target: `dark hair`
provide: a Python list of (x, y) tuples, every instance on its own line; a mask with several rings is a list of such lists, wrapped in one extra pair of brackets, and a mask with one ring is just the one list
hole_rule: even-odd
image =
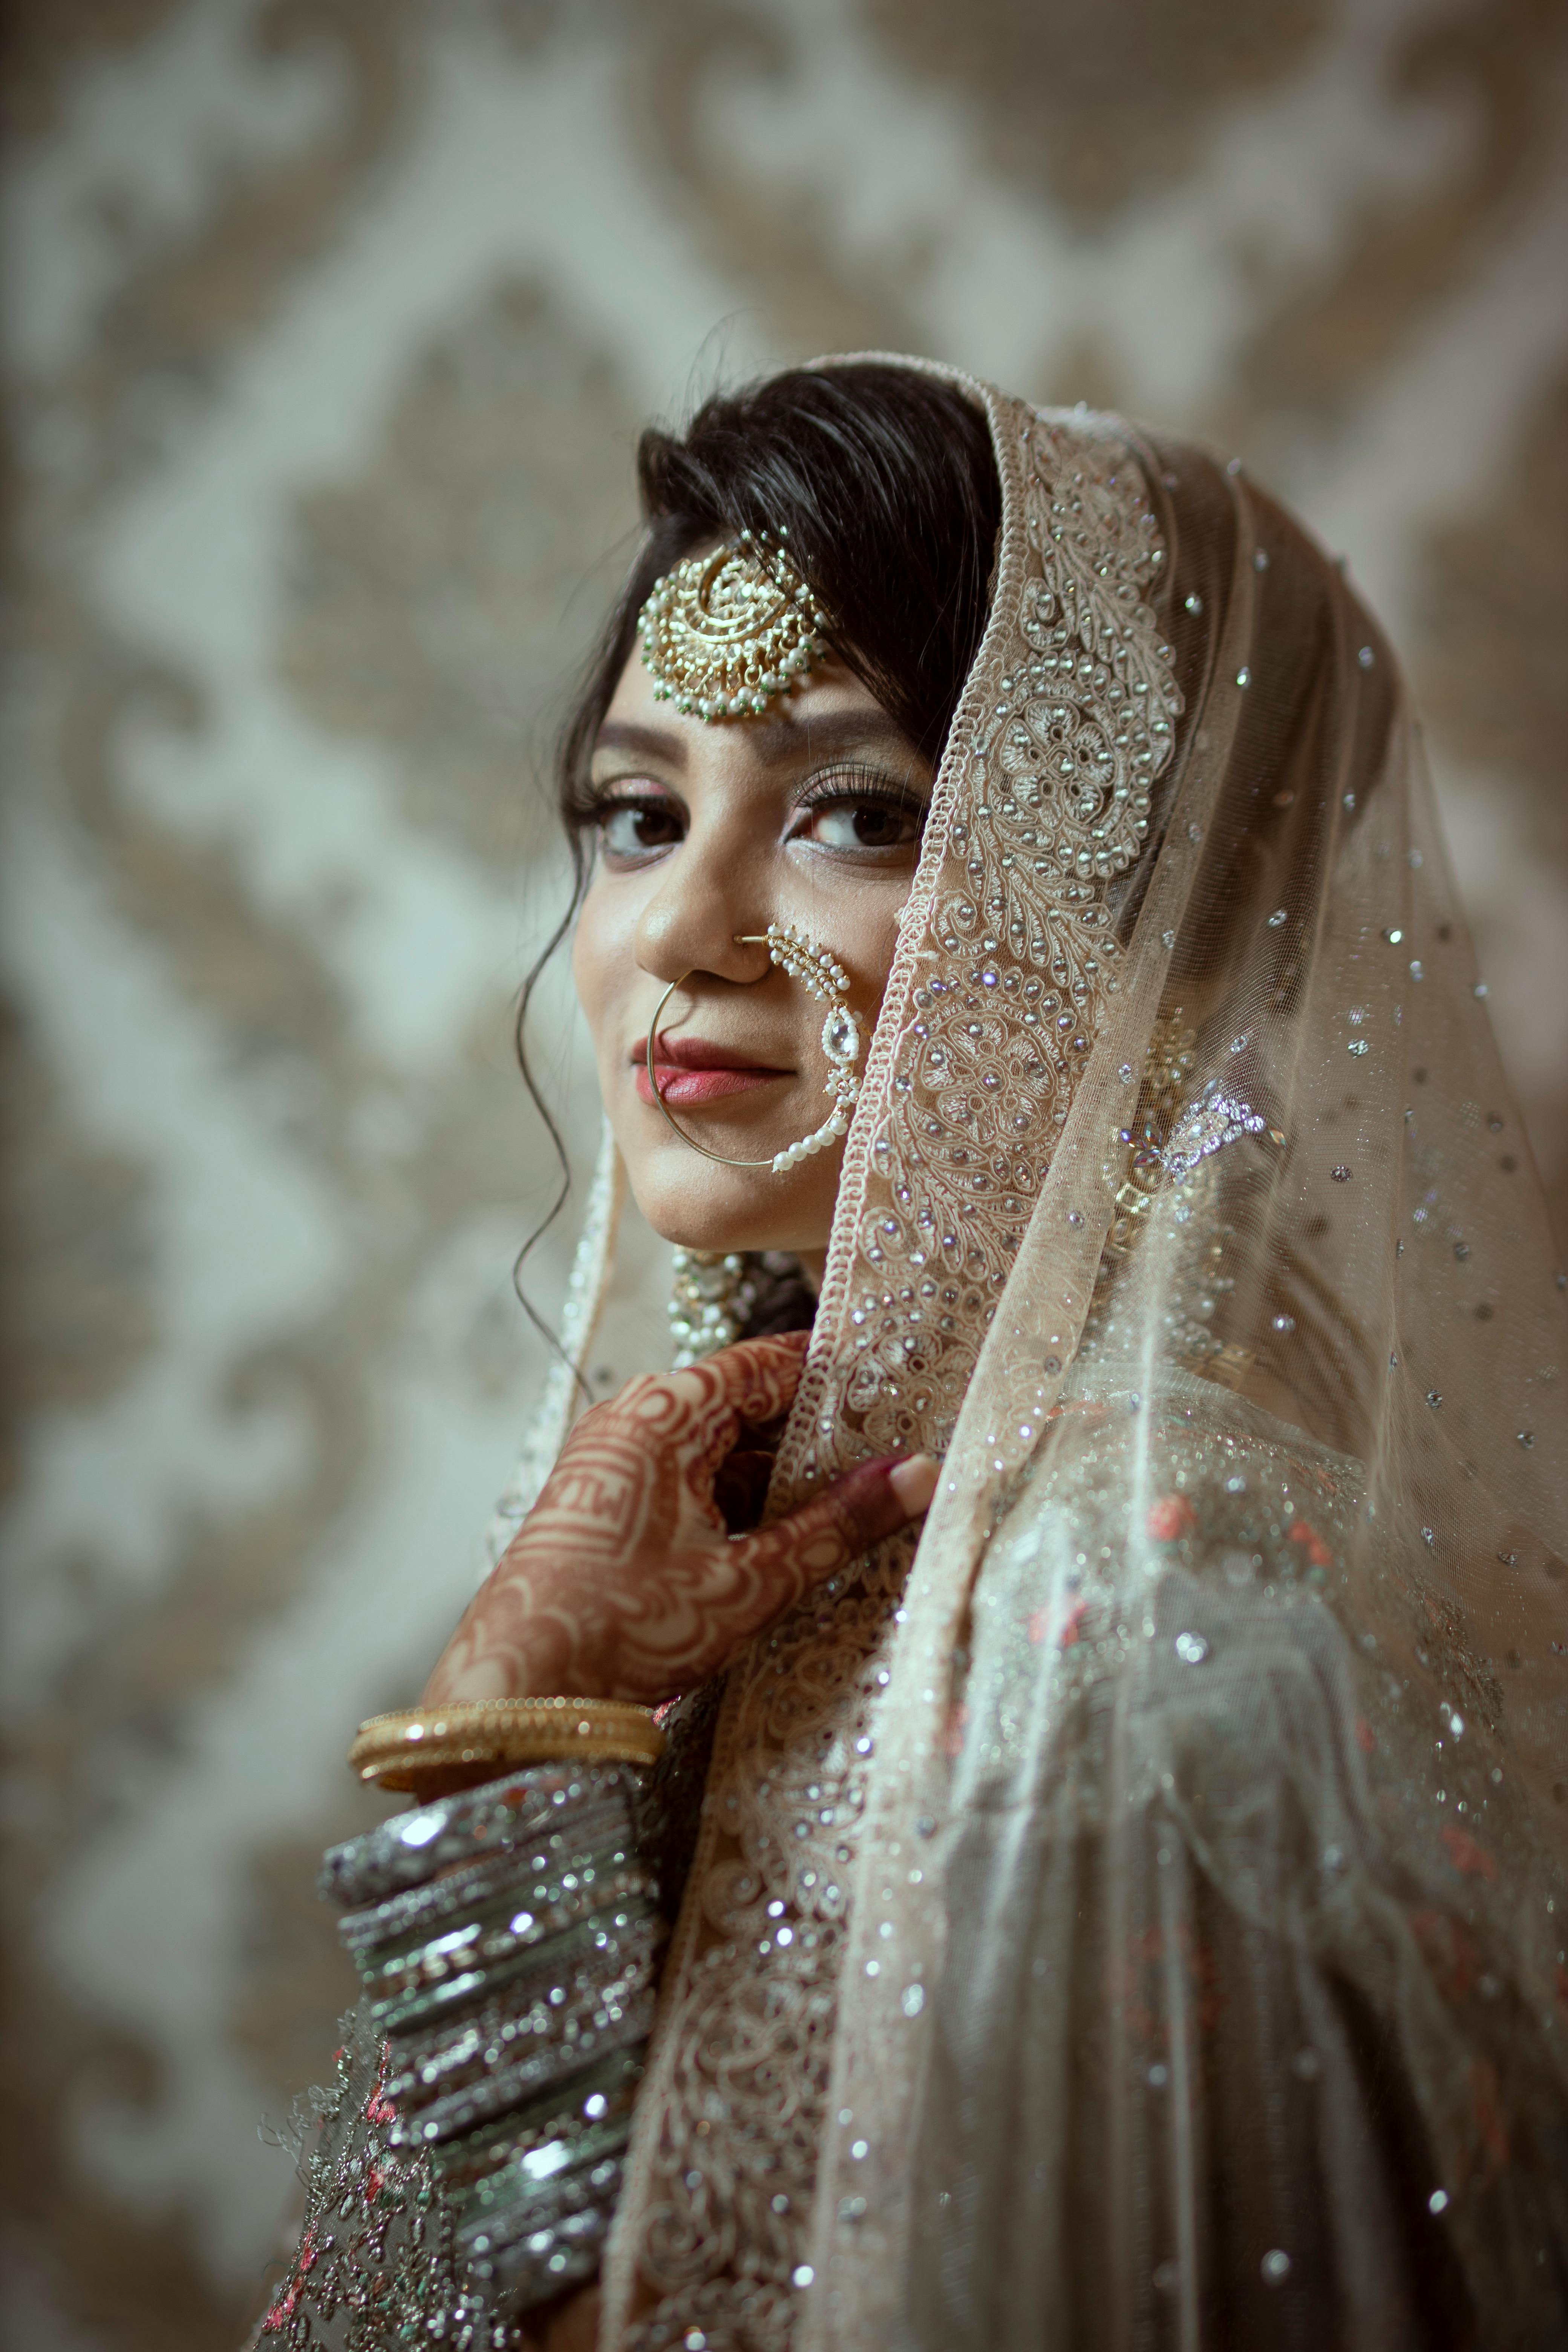
[[(1001, 493), (984, 412), (968, 396), (930, 374), (870, 362), (784, 373), (703, 402), (682, 436), (651, 426), (638, 442), (637, 478), (647, 532), (589, 667), (561, 738), (557, 772), (559, 807), (572, 843), (574, 886), (570, 904), (523, 985), (517, 1021), (519, 1056), (529, 1089), (561, 1153), (560, 1136), (529, 1070), (522, 1031), (534, 982), (573, 922), (588, 877), (586, 773), (597, 734), (634, 644), (637, 615), (656, 582), (694, 547), (752, 531), (786, 537), (792, 561), (833, 619), (828, 634), (835, 649), (926, 760), (937, 762), (984, 632), (1001, 515)], [(564, 1181), (545, 1225), (565, 1200)]]

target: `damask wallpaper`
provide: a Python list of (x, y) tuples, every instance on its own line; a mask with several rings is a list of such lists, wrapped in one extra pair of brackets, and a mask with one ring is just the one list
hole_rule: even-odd
[[(341, 1759), (357, 1717), (409, 1695), (471, 1585), (478, 1537), (544, 1360), (512, 1291), (512, 1260), (552, 1195), (554, 1160), (511, 1064), (510, 999), (564, 887), (547, 808), (550, 734), (628, 546), (632, 436), (718, 379), (827, 348), (895, 347), (951, 357), (1037, 397), (1111, 404), (1236, 450), (1346, 556), (1415, 675), (1498, 1025), (1568, 1244), (1568, 13), (1542, 0), (31, 0), (7, 18), (4, 361), (10, 435), (3, 964), (7, 2028), (3, 2065), (6, 2338), (32, 2352), (214, 2352), (237, 2341), (289, 2198), (274, 2126), (328, 2055), (349, 1980), (311, 1889), (318, 1849), (367, 1818)], [(561, 974), (545, 992), (535, 1053), (584, 1181), (594, 1118), (585, 1064)], [(560, 1299), (569, 1218), (542, 1244), (524, 1279), (544, 1312)]]

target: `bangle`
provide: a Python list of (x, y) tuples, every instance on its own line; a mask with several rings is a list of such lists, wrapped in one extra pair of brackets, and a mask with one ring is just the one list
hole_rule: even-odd
[(387, 2135), (392, 2147), (440, 2148), (553, 2093), (586, 2066), (627, 2050), (642, 2051), (651, 2031), (661, 1923), (622, 1915), (622, 1923), (602, 1929), (595, 1945), (563, 1954), (557, 1961), (508, 1985), (454, 2025), (396, 2033), (396, 2073), (389, 2073), (385, 2095), (397, 2116)]
[[(321, 1890), (348, 1907), (339, 1929), (361, 1976), (363, 2025), (382, 2042), (374, 2089), (365, 2115), (379, 2144), (375, 2178), (412, 2164), (417, 2200), (456, 2263), (465, 2313), (483, 2320), (485, 2343), (513, 2342), (512, 2325), (523, 2313), (595, 2273), (618, 2196), (635, 2098), (651, 2034), (663, 1926), (637, 1832), (645, 1774), (625, 1763), (583, 1762), (549, 1761), (438, 1797), (328, 1853)], [(509, 1713), (549, 1709), (556, 1743), (580, 1712), (640, 1717), (645, 1752), (658, 1730), (645, 1712), (613, 1702), (502, 1702)], [(425, 1711), (432, 1735), (457, 1745), (456, 1709)]]
[[(595, 2156), (606, 2126), (616, 2131), (629, 2124), (644, 2066), (640, 2048), (618, 2048), (567, 2077), (559, 2086), (549, 2086), (491, 2126), (429, 2146), (433, 2178), (448, 2201), (479, 2191), (491, 2200), (511, 2174), (519, 2182), (559, 2168), (537, 2162), (537, 2150), (554, 2147), (574, 2154), (595, 2135)], [(399, 2094), (396, 2083), (389, 2078), (384, 2095), (395, 2104)], [(405, 2146), (416, 2145), (418, 2134), (405, 2126), (402, 2136)]]
[[(640, 1776), (624, 1766), (542, 1766), (433, 1801), (415, 1812), (395, 1815), (352, 1841), (327, 1850), (319, 1880), (319, 1893), (346, 1911), (361, 1912), (428, 1884), (461, 1866), (493, 1859), (496, 1868), (542, 1869), (554, 1858), (602, 1843), (610, 1835), (632, 1837)], [(405, 1924), (399, 1909), (386, 1918), (348, 1932), (355, 1944), (392, 1936)]]
[(381, 1714), (362, 1724), (349, 1751), (348, 1761), (362, 1780), (392, 1791), (419, 1794), (430, 1778), (458, 1773), (490, 1777), (527, 1765), (569, 1760), (590, 1764), (652, 1764), (662, 1753), (666, 1738), (649, 1708), (631, 1702), (595, 1698), (548, 1696), (462, 1702)]
[(599, 2269), (602, 2251), (622, 2185), (625, 2134), (595, 2162), (585, 2157), (521, 2199), (496, 2201), (458, 2224), (455, 2235), (457, 2250), (474, 2285), (493, 2308), (518, 2315), (594, 2276)]
[[(491, 1939), (490, 1948), (449, 1956), (439, 1949), (441, 1943), (458, 1943), (463, 1931), (437, 1939), (413, 1957), (414, 1966), (385, 1978), (367, 1973), (372, 2022), (385, 2032), (407, 2033), (449, 2015), (458, 2005), (485, 2000), (504, 1985), (524, 1994), (530, 1978), (552, 1968), (569, 1969), (584, 1950), (596, 1975), (611, 1958), (602, 1923), (605, 1912), (627, 1927), (653, 1917), (652, 1885), (646, 1874), (627, 1874), (634, 1891), (624, 1895), (611, 1880), (576, 1916), (559, 1926), (559, 1909), (551, 1922), (552, 1932), (541, 1938)], [(548, 1946), (548, 1958), (539, 1957), (541, 1946)], [(555, 1986), (561, 1990), (570, 1979), (563, 1977)]]

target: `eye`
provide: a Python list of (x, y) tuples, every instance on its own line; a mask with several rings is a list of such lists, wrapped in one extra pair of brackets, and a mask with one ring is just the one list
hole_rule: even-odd
[(602, 855), (610, 865), (637, 863), (679, 843), (685, 836), (684, 818), (679, 805), (664, 795), (605, 802), (595, 819)]
[(925, 802), (902, 789), (871, 778), (863, 782), (838, 778), (821, 791), (805, 804), (794, 837), (837, 854), (894, 854), (913, 848), (920, 841), (926, 814)]
[(912, 844), (920, 838), (921, 825), (916, 814), (897, 804), (858, 800), (830, 803), (813, 812), (809, 837), (826, 847), (840, 849), (891, 849)]

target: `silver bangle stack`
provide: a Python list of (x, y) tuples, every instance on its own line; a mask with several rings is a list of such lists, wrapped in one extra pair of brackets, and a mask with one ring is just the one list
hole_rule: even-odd
[(595, 2273), (620, 2187), (633, 2101), (650, 2033), (662, 1932), (654, 1878), (637, 1853), (636, 1813), (645, 1773), (633, 1764), (544, 1762), (437, 1799), (327, 1853), (321, 1891), (345, 1907), (340, 1931), (360, 1973), (370, 2022), (385, 2044), (373, 2114), (390, 2151), (426, 2158), (469, 2293), (494, 2323), (510, 2320)]

